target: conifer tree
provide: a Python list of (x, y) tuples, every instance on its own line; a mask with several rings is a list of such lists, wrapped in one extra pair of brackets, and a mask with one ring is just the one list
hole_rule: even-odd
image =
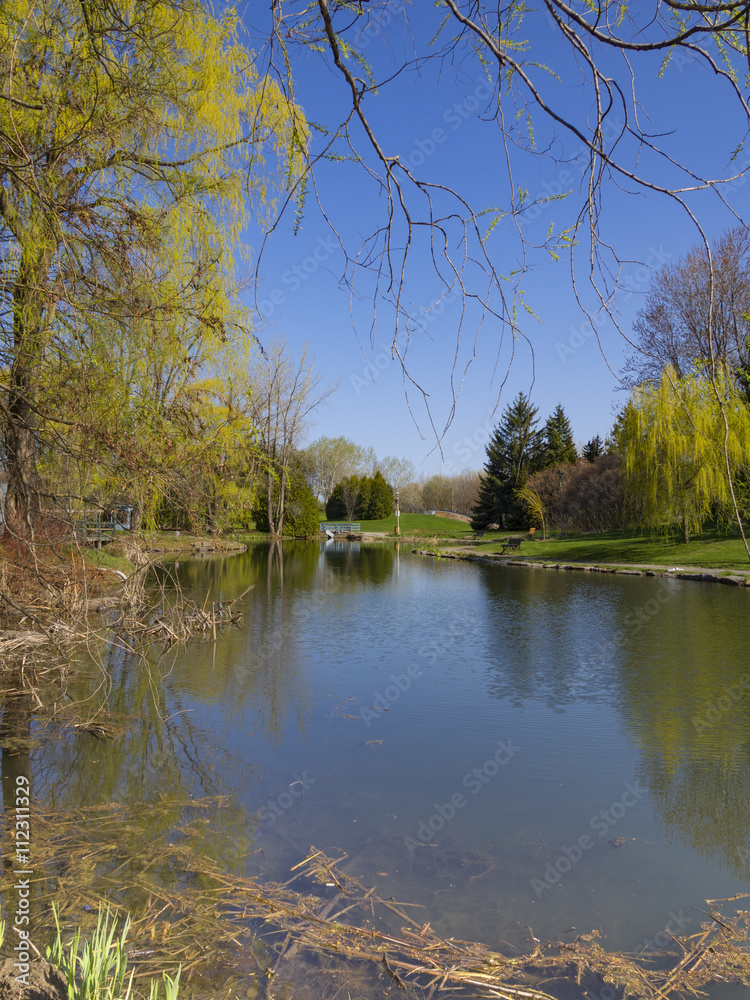
[(515, 494), (516, 490), (524, 485), (529, 475), (542, 468), (541, 438), (537, 428), (537, 410), (522, 392), (505, 410), (501, 420), (495, 429), (487, 449), (487, 460), (484, 471), (481, 475), (478, 499), (472, 513), (472, 527), (481, 530), (493, 523), (498, 523), (502, 528), (522, 525), (525, 517), (522, 505)]
[(371, 486), (368, 505), (362, 515), (363, 519), (372, 520), (379, 520), (389, 517), (393, 511), (393, 491), (380, 471), (376, 471), (371, 480)]
[(582, 453), (582, 457), (588, 462), (593, 463), (599, 457), (604, 454), (604, 443), (599, 435), (597, 435), (588, 441), (584, 447)]
[(373, 481), (371, 477), (365, 475), (359, 478), (359, 495), (354, 513), (354, 517), (361, 520), (369, 517), (370, 500), (372, 491)]
[(548, 417), (542, 432), (544, 465), (548, 467), (563, 464), (575, 464), (578, 457), (573, 438), (572, 428), (561, 404), (558, 404), (553, 414)]

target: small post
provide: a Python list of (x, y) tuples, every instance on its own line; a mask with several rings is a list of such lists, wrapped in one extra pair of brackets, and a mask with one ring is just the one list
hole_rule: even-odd
[(399, 495), (397, 490), (394, 495), (395, 507), (396, 522), (395, 533), (396, 536), (400, 535), (400, 523), (399, 519), (400, 515), (399, 500)]

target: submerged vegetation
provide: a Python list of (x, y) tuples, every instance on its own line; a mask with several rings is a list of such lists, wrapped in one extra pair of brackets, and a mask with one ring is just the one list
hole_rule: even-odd
[[(361, 993), (394, 985), (416, 996), (443, 994), (516, 1000), (549, 1000), (562, 982), (581, 996), (609, 985), (624, 999), (660, 1000), (681, 995), (696, 995), (711, 982), (732, 982), (750, 986), (750, 911), (725, 912), (729, 900), (710, 900), (699, 932), (675, 937), (665, 951), (630, 954), (606, 952), (596, 931), (546, 945), (533, 938), (528, 952), (507, 954), (478, 943), (440, 937), (420, 916), (420, 908), (382, 897), (352, 874), (357, 860), (311, 848), (283, 884), (233, 875), (196, 848), (198, 827), (216, 809), (229, 805), (215, 800), (165, 803), (160, 812), (182, 811), (181, 840), (139, 842), (137, 858), (127, 852), (138, 807), (114, 806), (35, 815), (41, 869), (35, 883), (35, 905), (46, 914), (53, 941), (46, 955), (65, 972), (72, 1000), (125, 1000), (143, 992), (143, 980), (150, 980), (150, 1000), (160, 995), (156, 976), (164, 983), (166, 1000), (174, 1000), (180, 981), (191, 994), (230, 997), (239, 989), (249, 997), (267, 996), (271, 981), (302, 983), (315, 996), (336, 996), (345, 985)], [(115, 915), (99, 910), (92, 924), (95, 895), (106, 895), (118, 913), (141, 902), (117, 932)], [(91, 929), (91, 939), (81, 947), (81, 938), (90, 930), (76, 930), (71, 945), (64, 945), (57, 907), (68, 923)]]

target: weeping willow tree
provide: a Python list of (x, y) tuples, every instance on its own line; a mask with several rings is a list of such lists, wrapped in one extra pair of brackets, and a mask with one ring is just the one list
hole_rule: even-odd
[[(701, 368), (689, 377), (679, 378), (672, 366), (666, 366), (658, 382), (635, 388), (623, 415), (621, 430), (627, 488), (630, 495), (638, 498), (646, 524), (659, 527), (680, 524), (685, 543), (718, 510), (737, 511), (735, 480), (750, 469), (750, 411), (731, 372), (716, 365), (709, 379)], [(741, 522), (738, 518), (740, 528), (747, 547)]]
[(0, 323), (2, 356), (0, 396), (8, 487), (5, 525), (16, 538), (31, 539), (44, 488), (37, 461), (49, 425), (78, 428), (78, 414), (59, 411), (41, 391), (57, 377), (51, 371), (76, 346), (82, 370), (89, 362), (86, 345), (105, 320), (125, 329), (147, 330), (155, 348), (163, 348), (174, 359), (189, 356), (197, 339), (205, 356), (226, 340), (235, 287), (233, 277), (243, 229), (249, 218), (272, 212), (277, 198), (299, 174), (307, 129), (301, 114), (273, 80), (257, 75), (252, 53), (238, 41), (236, 14), (217, 17), (197, 0), (116, 0), (102, 5), (75, 0), (6, 0), (0, 7)]

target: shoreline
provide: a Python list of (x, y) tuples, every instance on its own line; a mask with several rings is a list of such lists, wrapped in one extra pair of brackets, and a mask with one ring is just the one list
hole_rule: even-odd
[(750, 587), (750, 571), (729, 570), (695, 567), (663, 567), (656, 564), (622, 564), (559, 562), (503, 556), (497, 553), (481, 553), (475, 549), (460, 550), (448, 548), (441, 551), (413, 548), (412, 553), (419, 555), (444, 559), (485, 563), (505, 566), (600, 573), (632, 576), (665, 577), (696, 582), (719, 583), (731, 586)]

